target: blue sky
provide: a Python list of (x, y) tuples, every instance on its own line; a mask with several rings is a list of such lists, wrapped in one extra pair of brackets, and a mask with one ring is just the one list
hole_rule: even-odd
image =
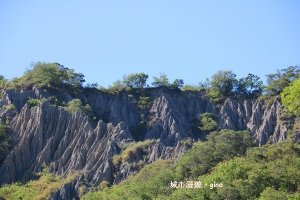
[(52, 0), (47, 1), (29, 0), (25, 1), (17, 0), (1, 0), (0, 5), (0, 73), (8, 78), (22, 75), (26, 68), (30, 67), (30, 63), (39, 61), (50, 62), (57, 62), (84, 74), (88, 82), (96, 82), (106, 86), (119, 79), (125, 74), (140, 72), (148, 73), (151, 77), (163, 73), (167, 74), (171, 81), (177, 78), (182, 78), (187, 83), (196, 84), (221, 69), (233, 70), (239, 77), (251, 72), (262, 77), (279, 69), (292, 65), (300, 65), (300, 0), (270, 0), (232, 1), (168, 0), (134, 0), (90, 1), (74, 0), (66, 1)]

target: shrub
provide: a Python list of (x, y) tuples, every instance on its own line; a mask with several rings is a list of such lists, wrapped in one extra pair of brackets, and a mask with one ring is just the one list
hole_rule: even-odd
[(182, 88), (184, 85), (184, 81), (181, 79), (175, 79), (173, 83), (171, 85), (172, 88)]
[(148, 147), (149, 145), (154, 143), (156, 141), (154, 140), (144, 140), (146, 141), (142, 141), (131, 144), (125, 148), (126, 149), (122, 151), (121, 155), (115, 155), (113, 158), (113, 163), (116, 165), (121, 164), (119, 163), (124, 162), (128, 160), (132, 155), (136, 154), (138, 150), (142, 150)]
[(165, 86), (166, 87), (170, 86), (170, 84), (166, 74), (160, 74), (160, 76), (158, 77), (153, 77), (153, 80), (152, 85), (155, 87)]
[(239, 95), (243, 95), (247, 97), (257, 97), (261, 95), (264, 87), (263, 84), (263, 83), (258, 76), (250, 73), (247, 76), (247, 77), (239, 79), (236, 91)]
[(268, 85), (266, 89), (268, 95), (277, 95), (281, 93), (285, 87), (289, 86), (289, 84), (293, 81), (298, 78), (300, 78), (300, 68), (297, 66), (291, 66), (289, 67), (281, 70), (277, 70), (277, 73), (267, 75), (267, 81)]
[(199, 123), (199, 127), (198, 127), (201, 131), (208, 132), (214, 131), (218, 128), (218, 124), (216, 118), (213, 113), (204, 113), (200, 115)]
[(124, 90), (129, 91), (130, 91), (130, 87), (127, 86), (119, 80), (118, 80), (115, 82), (107, 88), (108, 89), (104, 91), (107, 91), (112, 94), (117, 94), (122, 91)]
[(77, 112), (81, 112), (90, 116), (91, 117), (93, 117), (93, 114), (91, 106), (89, 104), (83, 105), (80, 99), (74, 99), (69, 102), (68, 102), (66, 107), (64, 107), (65, 110), (71, 114), (73, 114)]
[(27, 105), (31, 108), (40, 104), (44, 101), (44, 99), (30, 98), (27, 100)]
[(281, 94), (281, 97), (283, 105), (291, 112), (295, 114), (296, 116), (300, 116), (300, 79), (297, 79), (289, 86), (285, 88)]
[(4, 105), (3, 108), (8, 111), (13, 110), (17, 109), (16, 108), (13, 104), (7, 104), (9, 105)]
[(144, 96), (140, 96), (139, 99), (138, 103), (138, 107), (143, 110), (147, 108), (150, 104), (151, 100), (150, 102), (150, 97)]
[(202, 91), (204, 88), (202, 86), (198, 85), (185, 85), (180, 89), (183, 91)]
[(59, 189), (61, 186), (74, 180), (77, 175), (78, 177), (78, 174), (72, 174), (65, 178), (62, 178), (58, 176), (53, 175), (46, 170), (43, 171), (43, 172), (36, 174), (40, 177), (36, 180), (33, 180), (28, 182), (24, 184), (18, 183), (14, 183), (10, 185), (5, 185), (1, 187), (0, 188), (0, 197), (2, 197), (5, 199), (28, 199), (32, 200), (49, 199), (52, 193)]
[(27, 70), (24, 75), (9, 82), (10, 87), (17, 88), (30, 88), (34, 86), (45, 88), (64, 88), (68, 89), (72, 92), (78, 92), (82, 88), (82, 84), (85, 82), (83, 74), (77, 73), (72, 69), (67, 68), (62, 65), (58, 63), (48, 63), (38, 62), (33, 64), (32, 69)]
[(227, 97), (233, 94), (233, 91), (234, 87), (237, 83), (236, 74), (235, 75), (232, 71), (226, 70), (222, 70), (224, 71), (219, 71), (215, 74), (212, 77), (212, 79), (210, 83), (211, 86), (207, 94), (214, 102), (218, 102), (226, 97)]
[(146, 84), (148, 77), (148, 75), (144, 73), (133, 73), (135, 74), (130, 74), (126, 76), (126, 74), (123, 78), (122, 84), (123, 83), (127, 86), (133, 88), (143, 88)]

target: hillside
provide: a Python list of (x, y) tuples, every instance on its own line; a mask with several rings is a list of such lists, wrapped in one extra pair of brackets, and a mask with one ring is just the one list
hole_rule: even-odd
[[(85, 197), (93, 199), (93, 195), (103, 196), (107, 199), (117, 199), (115, 190), (120, 190), (119, 195), (124, 196), (122, 186), (131, 189), (131, 184), (139, 184), (143, 178), (148, 179), (144, 173), (149, 173), (155, 180), (163, 180), (160, 184), (156, 182), (134, 187), (141, 193), (149, 186), (159, 193), (154, 194), (141, 194), (125, 197), (141, 199), (164, 199), (172, 193), (175, 199), (182, 199), (185, 194), (192, 199), (207, 195), (212, 199), (223, 199), (226, 192), (217, 190), (212, 194), (204, 190), (196, 195), (193, 190), (184, 192), (170, 189), (168, 183), (176, 178), (183, 181), (189, 178), (212, 181), (219, 180), (230, 186), (237, 195), (228, 199), (246, 199), (257, 197), (266, 190), (272, 190), (272, 181), (266, 180), (265, 184), (249, 196), (234, 182), (235, 178), (223, 176), (226, 170), (230, 173), (237, 174), (236, 179), (247, 179), (239, 175), (249, 169), (251, 173), (270, 162), (274, 167), (283, 168), (282, 162), (291, 162), (291, 172), (299, 167), (299, 122), (297, 117), (286, 110), (282, 104), (280, 94), (282, 89), (290, 85), (291, 79), (279, 92), (270, 87), (268, 91), (275, 92), (268, 96), (262, 95), (260, 91), (251, 90), (252, 94), (232, 95), (233, 85), (220, 92), (215, 90), (213, 80), (211, 88), (198, 90), (180, 90), (184, 82), (178, 81), (168, 85), (159, 79), (154, 87), (144, 88), (145, 83), (129, 81), (125, 88), (122, 84), (109, 90), (98, 89), (94, 87), (82, 87), (83, 77), (73, 71), (72, 77), (76, 77), (77, 82), (68, 78), (71, 71), (66, 71), (66, 79), (51, 79), (45, 84), (45, 76), (39, 78), (33, 69), (15, 82), (6, 82), (0, 92), (0, 117), (4, 135), (2, 141), (7, 142), (1, 146), (0, 169), (0, 197), (9, 198), (9, 192), (22, 190), (25, 185), (35, 185), (27, 182), (43, 180), (44, 176), (52, 178), (56, 186), (46, 191), (48, 199), (76, 199), (87, 193)], [(294, 178), (282, 177), (294, 181), (292, 186), (275, 186), (276, 191), (281, 189), (288, 194), (299, 192), (299, 182), (297, 172)], [(198, 166), (206, 149), (214, 148), (215, 154), (208, 150), (204, 168), (191, 168), (187, 166)], [(254, 152), (267, 150), (265, 164), (263, 158)], [(95, 194), (87, 192), (108, 187), (113, 185), (112, 189), (106, 189)], [(40, 171), (47, 170), (51, 174), (37, 175)], [(241, 166), (241, 171), (236, 172), (232, 165)], [(8, 185), (16, 182), (21, 182), (21, 186)], [(128, 177), (137, 173), (142, 169), (140, 173), (126, 181)], [(283, 152), (291, 150), (290, 158)], [(42, 65), (39, 69), (39, 74), (45, 71)], [(62, 181), (58, 177), (67, 178), (68, 182)], [(265, 173), (269, 174), (274, 173), (267, 168)], [(252, 148), (251, 153), (247, 154), (247, 148)], [(147, 77), (139, 73), (139, 79)], [(270, 154), (279, 155), (269, 159)], [(6, 187), (15, 187), (19, 189), (12, 190)], [(215, 140), (212, 146), (206, 145)], [(218, 149), (220, 143), (224, 148)], [(131, 80), (129, 75), (126, 80)], [(110, 193), (115, 193), (111, 198)]]

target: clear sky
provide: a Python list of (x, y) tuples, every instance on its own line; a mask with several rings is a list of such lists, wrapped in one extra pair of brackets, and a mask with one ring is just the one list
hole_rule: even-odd
[(19, 76), (29, 67), (31, 62), (43, 61), (48, 62), (57, 62), (84, 74), (88, 82), (96, 82), (106, 86), (119, 79), (125, 74), (140, 72), (148, 73), (151, 77), (160, 73), (166, 73), (171, 81), (177, 78), (182, 78), (187, 83), (196, 84), (221, 69), (231, 69), (239, 76), (243, 76), (250, 72), (262, 77), (279, 69), (300, 64), (300, 0), (247, 0), (243, 1), (189, 0), (88, 0), (42, 0), (0, 0), (0, 73), (8, 78)]

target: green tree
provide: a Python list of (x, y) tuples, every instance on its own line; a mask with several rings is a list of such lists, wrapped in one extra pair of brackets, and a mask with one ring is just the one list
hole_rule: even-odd
[(277, 70), (277, 73), (267, 75), (267, 81), (268, 85), (266, 88), (267, 93), (270, 95), (278, 95), (282, 92), (285, 87), (289, 86), (290, 83), (294, 80), (298, 78), (300, 78), (300, 68), (297, 66), (289, 66), (288, 68), (280, 70)]
[(130, 90), (130, 87), (126, 86), (121, 80), (116, 80), (118, 81), (113, 82), (113, 84), (109, 86), (107, 90), (109, 93), (113, 93), (113, 94), (121, 92), (123, 90), (128, 90), (126, 89)]
[(282, 191), (278, 191), (273, 188), (269, 187), (267, 187), (260, 195), (259, 199), (257, 200), (288, 200), (288, 194), (286, 192)]
[(8, 81), (4, 76), (0, 75), (0, 90), (2, 88), (6, 88), (8, 85)]
[(153, 77), (153, 79), (152, 86), (157, 87), (163, 86), (167, 87), (171, 85), (170, 84), (166, 74), (160, 74), (160, 76), (158, 77)]
[(226, 97), (227, 97), (233, 94), (233, 90), (237, 83), (236, 74), (235, 75), (232, 71), (226, 70), (222, 71), (219, 71), (215, 74), (213, 75), (211, 80), (210, 83), (210, 87), (207, 94), (212, 100), (218, 102)]
[(85, 81), (84, 79), (84, 75), (80, 73), (76, 73), (73, 69), (66, 68), (58, 63), (46, 63), (38, 62), (33, 65), (32, 69), (26, 71), (24, 75), (21, 77), (12, 81), (12, 84), (19, 87), (30, 87), (34, 86), (46, 88), (66, 88), (71, 89), (74, 91), (81, 89), (82, 85)]
[(259, 76), (249, 73), (246, 77), (239, 79), (237, 87), (237, 89), (236, 89), (238, 94), (247, 96), (248, 97), (257, 97), (261, 95), (263, 90), (263, 82), (261, 81)]
[(241, 131), (225, 130), (225, 129), (218, 132), (216, 131), (211, 133), (207, 136), (208, 142), (198, 142), (193, 144), (193, 148), (184, 155), (180, 160), (177, 165), (175, 169), (176, 173), (179, 178), (195, 178), (206, 173), (214, 166), (219, 162), (228, 159), (232, 158), (238, 155), (244, 155), (249, 147), (253, 146), (253, 140), (249, 132), (245, 131)]
[(199, 129), (202, 131), (208, 132), (215, 131), (218, 127), (217, 119), (216, 118), (213, 113), (204, 113), (200, 115), (199, 124)]
[(183, 79), (175, 79), (171, 85), (172, 88), (182, 88), (184, 85), (184, 83)]
[(293, 81), (290, 86), (286, 87), (281, 94), (281, 97), (283, 105), (291, 112), (295, 114), (296, 116), (300, 116), (300, 79), (296, 79), (298, 80)]
[(134, 88), (143, 88), (146, 84), (148, 77), (148, 75), (144, 73), (133, 73), (135, 74), (131, 74), (123, 77), (123, 81), (122, 82), (129, 87)]

